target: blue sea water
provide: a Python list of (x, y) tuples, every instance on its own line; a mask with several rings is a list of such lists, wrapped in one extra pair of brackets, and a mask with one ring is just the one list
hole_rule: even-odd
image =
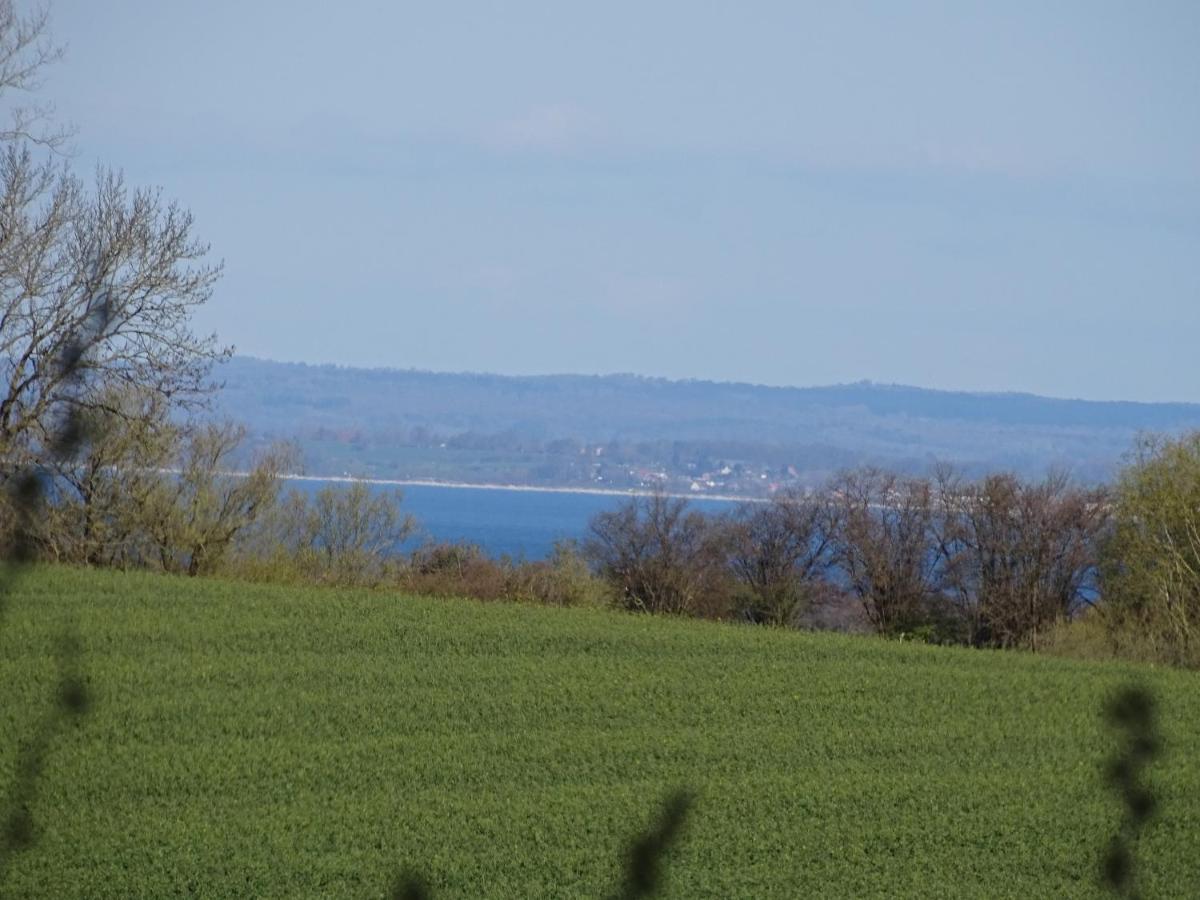
[[(503, 555), (530, 560), (542, 559), (549, 555), (555, 542), (562, 539), (585, 539), (590, 519), (597, 513), (615, 508), (627, 500), (623, 496), (565, 492), (528, 491), (504, 489), (408, 485), (400, 488), (403, 495), (402, 509), (416, 518), (420, 531), (419, 538), (441, 541), (463, 541), (479, 545), (489, 556), (498, 557)], [(731, 501), (700, 499), (689, 502), (704, 512), (717, 513), (731, 509)], [(308, 481), (297, 485), (315, 490), (321, 486), (321, 482)], [(386, 485), (372, 485), (372, 489), (389, 492), (397, 489)]]

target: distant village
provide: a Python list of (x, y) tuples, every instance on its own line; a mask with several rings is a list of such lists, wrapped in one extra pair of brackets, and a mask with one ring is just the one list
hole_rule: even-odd
[[(419, 428), (400, 434), (375, 434), (359, 429), (317, 428), (297, 438), (307, 473), (401, 480), (419, 480), (623, 490), (660, 488), (674, 494), (721, 497), (767, 497), (783, 489), (813, 485), (833, 468), (806, 466), (772, 457), (784, 454), (773, 448), (716, 446), (698, 442), (618, 442), (594, 443), (563, 439), (540, 442), (507, 434), (485, 435), (468, 433), (449, 436), (433, 434)], [(742, 450), (738, 456), (720, 451)]]
[(595, 458), (590, 467), (590, 482), (596, 486), (626, 487), (647, 489), (660, 488), (674, 493), (685, 492), (696, 495), (745, 496), (760, 496), (773, 494), (781, 489), (801, 485), (800, 473), (794, 465), (774, 466), (746, 461), (717, 460), (706, 467), (695, 461), (683, 463), (682, 471), (660, 466), (603, 462), (605, 446), (597, 445), (589, 449)]

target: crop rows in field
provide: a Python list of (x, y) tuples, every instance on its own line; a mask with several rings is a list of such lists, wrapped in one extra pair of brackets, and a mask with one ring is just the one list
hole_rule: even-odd
[(0, 675), (6, 688), (0, 716), (0, 776), (9, 782), (19, 744), (53, 694), (55, 636), (68, 622), (82, 635), (83, 665), (95, 701), (89, 714), (59, 738), (48, 759), (34, 811), (40, 840), (9, 872), (11, 893), (50, 896), (383, 896), (399, 870), (416, 867), (441, 897), (602, 897), (618, 886), (626, 841), (651, 822), (668, 791), (688, 786), (697, 796), (682, 836), (667, 858), (667, 895), (676, 897), (1095, 896), (1097, 860), (1120, 815), (1099, 771), (1114, 747), (1099, 710), (1114, 688), (1136, 678), (1156, 691), (1168, 751), (1150, 773), (1163, 808), (1138, 848), (1147, 896), (1200, 896), (1200, 767), (1191, 754), (1200, 732), (1196, 677), (1192, 674), (637, 616), (43, 568), (23, 581), (0, 628)]

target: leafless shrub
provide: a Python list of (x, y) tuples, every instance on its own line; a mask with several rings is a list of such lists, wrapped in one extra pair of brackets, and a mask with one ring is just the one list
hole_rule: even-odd
[(513, 582), (509, 565), (489, 558), (477, 545), (447, 542), (430, 542), (416, 549), (411, 555), (407, 566), (399, 576), (401, 586), (406, 590), (423, 595), (445, 597), (467, 597), (487, 601), (518, 599), (513, 594)]
[(811, 607), (815, 599), (822, 591), (823, 579), (831, 561), (830, 552), (835, 522), (834, 510), (826, 495), (797, 491), (781, 494), (767, 504), (744, 503), (726, 524), (730, 570), (741, 587), (745, 603), (742, 614), (751, 620), (779, 625), (791, 624)]
[(1068, 619), (1095, 598), (1099, 543), (1109, 523), (1105, 492), (1074, 487), (1065, 475), (1054, 475), (1033, 484), (1008, 474), (991, 475), (975, 483), (964, 482), (947, 470), (938, 476), (937, 548), (944, 565), (942, 581), (962, 614), (968, 642), (978, 645), (1037, 647), (1039, 637), (1057, 622)]
[(932, 606), (937, 600), (939, 576), (937, 556), (931, 550), (930, 538), (934, 512), (933, 486), (925, 479), (905, 477), (870, 467), (844, 473), (831, 482), (829, 495), (837, 520), (831, 552), (852, 593), (858, 597), (870, 622), (882, 634), (896, 634), (928, 625)]
[(621, 605), (628, 609), (651, 612), (678, 613), (719, 617), (726, 613), (730, 590), (725, 573), (723, 537), (702, 513), (689, 510), (687, 501), (657, 493), (628, 499), (619, 509), (594, 516), (590, 524), (591, 538), (585, 543), (585, 552), (603, 579), (611, 585)]

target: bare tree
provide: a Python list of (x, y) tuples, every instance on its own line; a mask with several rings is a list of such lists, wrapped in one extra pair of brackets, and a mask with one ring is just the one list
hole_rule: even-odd
[[(27, 96), (41, 87), (41, 73), (49, 65), (61, 59), (64, 51), (51, 40), (49, 33), (49, 11), (45, 8), (38, 9), (27, 15), (21, 15), (12, 0), (0, 0), (0, 101), (5, 101), (13, 92)], [(53, 104), (29, 102), (9, 105), (10, 124), (0, 129), (0, 142), (28, 141), (50, 149), (60, 149), (72, 133), (70, 129), (55, 125)]]
[[(129, 413), (105, 402), (121, 384), (151, 391), (174, 406), (200, 403), (210, 388), (211, 365), (232, 352), (191, 330), (191, 314), (208, 299), (221, 267), (203, 262), (209, 248), (192, 237), (192, 215), (153, 190), (130, 190), (120, 173), (101, 169), (90, 186), (74, 175), (55, 152), (65, 135), (49, 130), (49, 106), (16, 105), (7, 128), (0, 130), (0, 385), (0, 461), (6, 471), (45, 457), (45, 442), (66, 409), (105, 409), (116, 416)], [(21, 17), (9, 0), (0, 0), (0, 100), (38, 87), (41, 70), (61, 54), (47, 39), (45, 12)], [(67, 352), (77, 354), (76, 366), (59, 365)], [(67, 372), (78, 387), (67, 391)]]
[(326, 487), (314, 495), (306, 527), (306, 544), (319, 552), (331, 567), (337, 566), (359, 568), (376, 566), (396, 551), (398, 546), (412, 535), (416, 526), (413, 516), (401, 513), (402, 495), (400, 491), (375, 493), (364, 482), (356, 481), (348, 486)]
[(802, 491), (789, 491), (779, 495), (766, 504), (749, 503), (741, 505), (729, 522), (729, 566), (738, 582), (748, 594), (750, 602), (746, 613), (751, 619), (779, 625), (791, 624), (812, 601), (830, 564), (830, 551), (835, 520), (834, 510), (825, 494), (809, 494)]
[(927, 623), (931, 606), (938, 594), (938, 560), (930, 541), (934, 507), (932, 485), (925, 479), (907, 478), (872, 467), (840, 474), (830, 485), (830, 497), (838, 518), (832, 551), (834, 560), (844, 574), (852, 592), (858, 597), (871, 624), (883, 634), (899, 633)]
[[(152, 393), (125, 387), (104, 397), (103, 407), (84, 411), (78, 422), (87, 438), (70, 458), (53, 461), (48, 482), (53, 501), (37, 534), (43, 553), (49, 558), (97, 565), (138, 566), (158, 561), (149, 537), (147, 513), (154, 508), (164, 486), (163, 470), (176, 464), (182, 429), (167, 417), (165, 400)], [(110, 408), (120, 411), (117, 415), (103, 411)]]
[(937, 546), (944, 563), (944, 582), (962, 613), (971, 644), (1036, 647), (1039, 634), (1056, 621), (1070, 617), (1095, 596), (1100, 540), (1108, 524), (1108, 505), (1103, 491), (1074, 487), (1063, 473), (1050, 476), (1038, 483), (1027, 483), (1010, 474), (993, 474), (976, 483), (965, 483), (946, 470), (938, 476), (939, 513), (937, 519)]
[(591, 538), (585, 543), (585, 553), (628, 609), (655, 612), (721, 615), (724, 611), (726, 589), (723, 573), (724, 549), (718, 533), (702, 513), (688, 509), (687, 501), (657, 492), (648, 496), (631, 498), (616, 510), (600, 513), (590, 523)]
[[(208, 299), (219, 269), (198, 262), (208, 249), (190, 238), (191, 215), (173, 204), (163, 205), (155, 191), (129, 192), (118, 174), (100, 172), (95, 193), (90, 196), (72, 175), (36, 173), (29, 150), (9, 146), (0, 157), (0, 375), (7, 390), (0, 404), (0, 447), (9, 462), (22, 455), (37, 455), (52, 424), (53, 410), (64, 403), (123, 415), (121, 408), (105, 407), (105, 397), (122, 384), (150, 391), (175, 405), (193, 405), (206, 394), (211, 364), (231, 352), (218, 347), (214, 337), (197, 337), (190, 328), (191, 313)], [(78, 333), (89, 334), (79, 366), (83, 390), (65, 394), (57, 361)], [(91, 331), (80, 328), (102, 310), (105, 326)]]
[(190, 429), (180, 447), (178, 473), (160, 473), (159, 488), (146, 502), (145, 516), (163, 568), (169, 571), (180, 571), (192, 576), (210, 572), (217, 567), (240, 533), (251, 526), (262, 513), (274, 505), (280, 488), (280, 475), (290, 467), (293, 451), (285, 445), (273, 446), (259, 456), (247, 473), (237, 473), (228, 471), (231, 455), (246, 435), (243, 426), (209, 423)]

